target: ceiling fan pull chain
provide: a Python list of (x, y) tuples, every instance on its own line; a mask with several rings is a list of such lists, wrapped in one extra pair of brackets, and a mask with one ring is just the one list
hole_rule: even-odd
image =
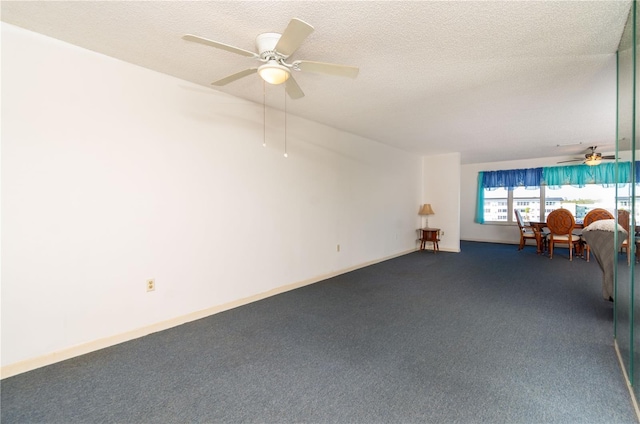
[(265, 85), (266, 83), (263, 79), (263, 131), (263, 147), (266, 147), (266, 90)]
[(286, 158), (288, 157), (287, 148), (287, 99), (286, 90), (283, 90), (284, 96), (284, 157)]

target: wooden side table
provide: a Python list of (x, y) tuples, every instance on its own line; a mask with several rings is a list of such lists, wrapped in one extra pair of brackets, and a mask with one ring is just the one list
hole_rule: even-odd
[(420, 250), (426, 250), (426, 244), (429, 242), (433, 243), (433, 249), (434, 253), (439, 252), (439, 244), (438, 246), (440, 229), (438, 228), (423, 228), (419, 231), (421, 231), (421, 235), (420, 242), (421, 240)]

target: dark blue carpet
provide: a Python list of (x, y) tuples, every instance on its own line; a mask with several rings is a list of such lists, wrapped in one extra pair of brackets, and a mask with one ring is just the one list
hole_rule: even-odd
[(601, 273), (596, 262), (568, 261), (559, 249), (553, 260), (535, 254), (533, 246), (520, 252), (512, 245), (463, 242), (461, 254), (416, 252), (159, 333), (3, 380), (1, 386), (1, 423), (398, 423), (632, 423), (636, 420), (613, 346), (612, 304), (601, 299)]

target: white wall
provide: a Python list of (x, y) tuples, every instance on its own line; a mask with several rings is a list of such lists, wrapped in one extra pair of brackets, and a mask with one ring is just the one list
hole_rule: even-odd
[[(267, 117), (270, 144), (263, 149), (262, 106), (109, 58), (2, 23), (2, 37), (2, 367), (47, 357), (55, 359), (57, 353), (201, 311), (413, 250), (415, 246), (416, 211), (422, 196), (421, 159), (372, 141), (289, 115), (287, 121), (288, 160), (282, 157), (282, 112), (270, 110)], [(147, 294), (144, 281), (155, 277), (157, 290)]]
[[(436, 155), (423, 157), (423, 203), (430, 203), (435, 214), (428, 217), (429, 227), (440, 228), (443, 233), (439, 245), (441, 250), (460, 252), (460, 172), (461, 166), (459, 152), (454, 154)], [(422, 225), (426, 222), (423, 217)]]

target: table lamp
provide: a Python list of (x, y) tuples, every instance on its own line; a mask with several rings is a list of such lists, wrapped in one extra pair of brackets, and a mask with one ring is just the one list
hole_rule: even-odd
[(429, 226), (428, 221), (428, 215), (432, 215), (435, 213), (434, 212), (430, 204), (424, 204), (421, 209), (420, 208), (419, 215), (427, 216), (426, 217), (426, 228), (430, 227)]

